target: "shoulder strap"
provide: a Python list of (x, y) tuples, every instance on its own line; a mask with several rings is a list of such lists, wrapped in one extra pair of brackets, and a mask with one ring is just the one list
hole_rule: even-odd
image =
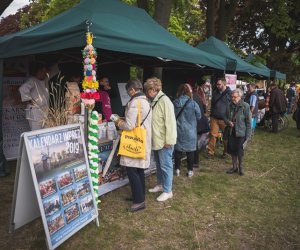
[(240, 109), (240, 105), (239, 108), (238, 106), (235, 112), (234, 111), (231, 121), (233, 122), (236, 118), (237, 114)]
[(176, 117), (176, 120), (179, 118), (187, 104), (191, 101), (190, 97), (185, 103), (184, 105), (179, 112)]
[(152, 107), (153, 110), (154, 108), (157, 104), (160, 99), (164, 96), (166, 95), (164, 93), (163, 95), (158, 98), (158, 99)]
[(211, 104), (216, 105), (223, 96), (225, 96), (226, 93), (227, 95), (228, 89), (227, 87), (226, 90), (220, 95), (222, 96), (218, 96), (220, 97)]
[(144, 122), (147, 118), (151, 110), (151, 107), (149, 107), (149, 110), (146, 116), (143, 120), (141, 124), (141, 126), (142, 126)]

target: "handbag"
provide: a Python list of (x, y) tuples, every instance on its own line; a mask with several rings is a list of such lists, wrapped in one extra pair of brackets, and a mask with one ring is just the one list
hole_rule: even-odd
[(137, 126), (137, 127), (129, 131), (123, 130), (121, 134), (120, 144), (118, 153), (119, 155), (137, 159), (146, 159), (146, 129), (142, 127), (141, 126), (141, 107), (140, 100), (138, 100), (137, 107), (138, 105)]

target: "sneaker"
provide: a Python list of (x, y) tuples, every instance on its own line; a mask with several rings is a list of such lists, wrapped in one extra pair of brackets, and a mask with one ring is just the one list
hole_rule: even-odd
[(156, 185), (155, 187), (148, 190), (150, 193), (155, 193), (164, 191), (163, 190), (162, 185)]
[(180, 176), (180, 170), (178, 169), (175, 170), (175, 175), (178, 176)]
[(173, 197), (173, 195), (172, 191), (168, 193), (164, 192), (157, 198), (157, 201), (162, 202), (163, 202)]
[(193, 171), (189, 170), (187, 174), (187, 175), (189, 178), (193, 176), (194, 175)]

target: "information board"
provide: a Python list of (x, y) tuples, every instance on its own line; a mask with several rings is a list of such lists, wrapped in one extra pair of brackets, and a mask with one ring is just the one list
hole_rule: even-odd
[(17, 159), (18, 150), (19, 146), (20, 136), (23, 132), (30, 131), (29, 123), (28, 123), (25, 112), (26, 104), (21, 102), (21, 98), (18, 89), (25, 81), (27, 77), (3, 77), (3, 109), (2, 113), (3, 143), (3, 148), (4, 154), (7, 160)]
[[(75, 124), (40, 130), (24, 133), (22, 137), (24, 139), (27, 156), (28, 165), (25, 158), (24, 164), (18, 164), (19, 168), (18, 172), (23, 168), (29, 167), (40, 213), (42, 218), (49, 249), (54, 249), (90, 222), (95, 219), (98, 225), (98, 212), (92, 187), (83, 135), (80, 125)], [(17, 193), (20, 188), (20, 183), (26, 189), (30, 190), (32, 183), (25, 183), (21, 180), (22, 176), (17, 173), (16, 180), (19, 184), (15, 188), (13, 210), (11, 224), (15, 226), (23, 226), (15, 223), (23, 215), (18, 208), (18, 199), (25, 199), (25, 197), (20, 197)], [(24, 153), (24, 148), (19, 151)], [(27, 196), (31, 193), (27, 191)], [(21, 143), (21, 148), (24, 143)]]

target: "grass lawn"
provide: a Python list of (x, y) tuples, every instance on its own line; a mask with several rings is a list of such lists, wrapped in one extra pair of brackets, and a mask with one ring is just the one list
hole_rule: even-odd
[[(130, 186), (125, 186), (101, 197), (100, 225), (98, 229), (94, 223), (88, 225), (60, 246), (59, 249), (300, 249), (300, 138), (296, 136), (295, 122), (290, 121), (290, 127), (278, 134), (270, 134), (263, 129), (258, 128), (253, 139), (248, 145), (245, 157), (245, 176), (228, 175), (224, 172), (230, 167), (230, 159), (224, 160), (218, 157), (208, 160), (201, 155), (201, 167), (195, 171), (195, 175), (189, 180), (185, 175), (185, 169), (183, 165), (181, 177), (174, 177), (174, 198), (164, 203), (159, 203), (155, 200), (158, 195), (146, 193), (146, 209), (134, 214), (125, 211), (132, 204), (124, 199), (130, 196)], [(0, 224), (0, 249), (46, 249), (45, 236), (41, 219), (36, 220), (19, 229), (13, 234), (8, 234), (8, 229), (13, 192), (14, 178), (14, 172), (11, 176), (0, 179), (0, 201), (1, 207)], [(155, 184), (157, 178), (153, 175), (145, 180), (147, 189)], [(218, 147), (219, 155), (222, 147)]]

